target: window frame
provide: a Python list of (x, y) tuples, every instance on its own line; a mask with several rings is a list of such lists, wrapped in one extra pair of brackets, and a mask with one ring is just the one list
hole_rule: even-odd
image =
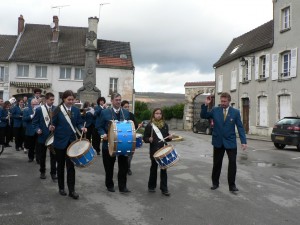
[(288, 6), (284, 8), (281, 11), (281, 31), (284, 31), (282, 32), (289, 30), (291, 27), (291, 21), (290, 12), (291, 14), (290, 6)]
[[(75, 70), (74, 80), (78, 80), (82, 81), (84, 76), (84, 68), (78, 67), (76, 67)], [(79, 70), (79, 76), (76, 75), (78, 75), (77, 71), (78, 72)]]
[(0, 82), (4, 82), (5, 76), (5, 67), (4, 66), (0, 66)]
[[(27, 64), (17, 64), (17, 77), (24, 78), (22, 77), (27, 78), (29, 77), (29, 65)], [(22, 69), (22, 74), (18, 73), (20, 72), (20, 69)], [(27, 68), (27, 70), (26, 72), (25, 68)], [(27, 74), (26, 73), (27, 71)]]
[[(67, 66), (63, 67), (60, 67), (60, 74), (59, 79), (62, 80), (71, 80), (71, 78), (72, 68), (70, 67), (65, 67)], [(70, 73), (68, 78), (67, 76), (67, 73), (66, 73), (69, 69)], [(64, 70), (64, 75), (63, 73), (64, 77), (62, 77), (62, 76), (62, 70)]]
[[(286, 51), (282, 53), (281, 54), (281, 77), (284, 78), (288, 78), (290, 77), (291, 67), (291, 51)], [(287, 56), (287, 61), (286, 59)]]
[[(47, 66), (41, 65), (36, 65), (35, 68), (36, 69), (35, 78), (40, 78), (42, 79), (45, 78), (43, 79), (47, 78)], [(39, 76), (37, 75), (38, 71), (38, 68), (40, 68), (40, 71), (41, 75)], [(46, 71), (43, 70), (44, 68), (45, 70)], [(45, 71), (45, 76), (44, 74)]]
[(119, 78), (114, 77), (110, 77), (109, 86), (109, 95), (114, 94), (112, 93), (117, 93), (118, 91), (118, 84)]

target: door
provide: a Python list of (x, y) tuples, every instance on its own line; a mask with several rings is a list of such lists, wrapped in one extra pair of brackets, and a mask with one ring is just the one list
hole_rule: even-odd
[(249, 131), (249, 107), (250, 103), (249, 98), (243, 98), (242, 101), (242, 120), (245, 131), (247, 134)]
[(281, 118), (288, 116), (292, 116), (291, 107), (291, 97), (288, 95), (281, 95), (283, 96), (279, 96), (279, 119), (283, 119)]

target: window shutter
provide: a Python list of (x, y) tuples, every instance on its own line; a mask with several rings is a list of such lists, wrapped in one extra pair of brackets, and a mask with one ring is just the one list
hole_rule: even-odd
[(235, 70), (231, 72), (231, 90), (236, 90), (236, 85), (237, 87), (236, 83), (237, 75), (237, 71)]
[(280, 55), (276, 54), (272, 54), (272, 80), (277, 80), (278, 78), (278, 56)]
[(252, 58), (248, 59), (248, 80), (250, 81), (252, 77), (252, 59), (250, 59)]
[(255, 60), (255, 80), (258, 80), (259, 78), (259, 57), (256, 57)]
[(4, 68), (4, 82), (9, 82), (9, 68), (10, 67), (6, 66)]
[(265, 69), (265, 76), (266, 78), (269, 77), (269, 72), (270, 74), (269, 69), (270, 65), (269, 67), (270, 63), (270, 54), (266, 54), (265, 58), (266, 56)]
[(291, 65), (290, 76), (292, 77), (296, 77), (297, 73), (297, 48), (295, 48), (291, 50)]
[(239, 64), (239, 81), (240, 83), (243, 82), (243, 69), (241, 61)]
[(222, 92), (223, 91), (222, 86), (223, 88), (223, 75), (219, 75), (218, 80), (218, 92)]

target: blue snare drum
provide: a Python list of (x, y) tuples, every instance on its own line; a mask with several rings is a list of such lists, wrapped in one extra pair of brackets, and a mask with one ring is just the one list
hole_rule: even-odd
[(95, 151), (91, 145), (88, 139), (79, 139), (71, 143), (67, 150), (67, 154), (72, 162), (73, 162), (75, 166), (80, 167), (85, 167), (89, 165), (93, 160), (95, 156)]
[(136, 134), (136, 148), (138, 148), (142, 147), (143, 143), (142, 137), (143, 138), (142, 134)]
[(155, 153), (153, 156), (156, 161), (162, 170), (163, 169), (168, 169), (166, 168), (173, 166), (177, 161), (178, 163), (179, 157), (176, 151), (172, 145), (167, 145), (163, 147), (156, 152)]
[(108, 140), (109, 154), (112, 156), (125, 155), (129, 155), (134, 153), (136, 145), (136, 136), (135, 129), (133, 121), (129, 120), (121, 121), (111, 120), (109, 124), (108, 133)]

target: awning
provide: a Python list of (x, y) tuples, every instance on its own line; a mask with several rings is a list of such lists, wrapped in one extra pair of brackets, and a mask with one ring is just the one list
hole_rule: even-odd
[(51, 87), (51, 83), (41, 83), (27, 82), (23, 82), (11, 81), (10, 84), (11, 86), (22, 87), (37, 88), (41, 88), (46, 89), (44, 88), (49, 88)]

